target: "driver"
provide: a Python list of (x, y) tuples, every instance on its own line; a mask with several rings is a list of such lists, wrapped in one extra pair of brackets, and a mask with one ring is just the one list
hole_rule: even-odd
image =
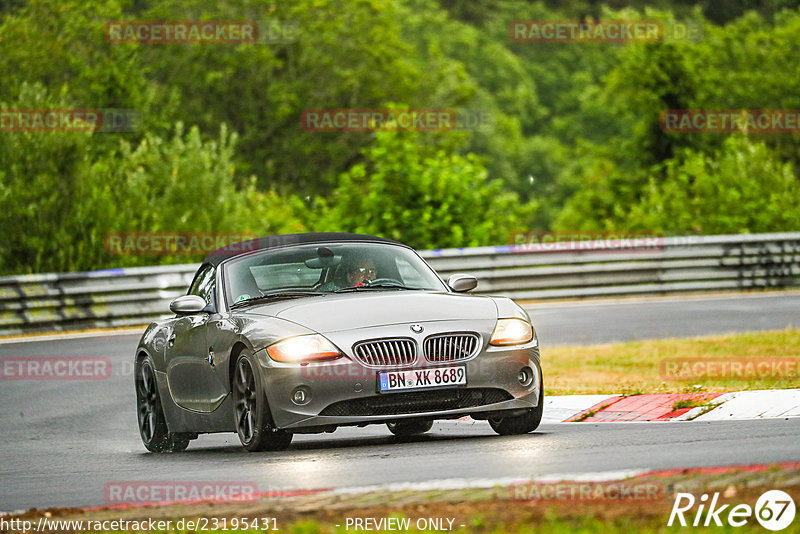
[(375, 263), (371, 258), (355, 257), (342, 262), (337, 269), (335, 278), (321, 285), (319, 289), (322, 291), (336, 291), (341, 289), (361, 286), (377, 278), (377, 271)]
[(353, 263), (353, 264), (346, 276), (348, 287), (354, 287), (376, 279), (377, 271), (376, 266), (373, 260), (366, 258), (357, 258)]

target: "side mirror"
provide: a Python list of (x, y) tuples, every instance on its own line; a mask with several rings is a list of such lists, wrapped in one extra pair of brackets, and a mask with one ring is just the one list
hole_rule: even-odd
[(198, 313), (202, 311), (206, 308), (206, 303), (204, 299), (195, 295), (183, 295), (172, 300), (170, 304), (170, 310), (174, 313), (180, 315)]
[(476, 277), (468, 274), (457, 273), (450, 276), (447, 281), (447, 285), (455, 292), (467, 292), (477, 287), (478, 282)]

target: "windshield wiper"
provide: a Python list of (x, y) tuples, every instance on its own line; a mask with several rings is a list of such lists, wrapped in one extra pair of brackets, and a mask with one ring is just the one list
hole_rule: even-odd
[(412, 287), (390, 282), (383, 282), (375, 284), (366, 284), (358, 286), (343, 288), (335, 291), (336, 293), (345, 292), (354, 292), (362, 290), (379, 289), (394, 289), (417, 290), (422, 290), (426, 288)]
[(289, 299), (317, 295), (323, 295), (324, 293), (312, 290), (294, 290), (290, 291), (276, 291), (238, 301), (230, 305), (234, 308), (249, 304), (271, 300)]

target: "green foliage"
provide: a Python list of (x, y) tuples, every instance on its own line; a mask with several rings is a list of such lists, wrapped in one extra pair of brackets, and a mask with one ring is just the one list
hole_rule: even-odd
[(18, 10), (0, 18), (0, 69), (3, 73), (3, 80), (0, 86), (0, 100), (13, 102), (19, 98), (19, 92), (24, 83), (40, 83), (53, 92), (65, 87), (74, 106), (85, 108), (133, 108), (146, 113), (156, 98), (158, 107), (173, 104), (160, 95), (156, 96), (147, 76), (148, 70), (139, 59), (135, 48), (109, 44), (104, 40), (103, 29), (105, 21), (121, 19), (122, 14), (119, 4), (113, 1), (49, 0), (29, 0)]
[[(203, 141), (196, 127), (185, 133), (179, 122), (171, 139), (165, 140), (154, 134), (147, 134), (137, 145), (122, 139), (114, 149), (107, 150), (104, 143), (95, 143), (96, 137), (109, 134), (33, 132), (7, 133), (0, 138), (0, 227), (12, 229), (0, 243), (0, 269), (7, 272), (26, 272), (87, 270), (102, 266), (129, 265), (147, 265), (164, 262), (185, 262), (199, 259), (185, 256), (110, 255), (104, 245), (107, 234), (117, 232), (248, 232), (264, 235), (300, 231), (303, 227), (293, 213), (300, 205), (299, 199), (282, 199), (273, 191), (256, 191), (254, 177), (244, 186), (236, 186), (233, 158), (236, 136), (222, 127), (217, 140)], [(19, 104), (29, 108), (69, 108), (64, 98), (50, 97), (43, 88), (24, 86)]]
[(475, 156), (463, 157), (420, 147), (412, 134), (384, 132), (377, 134), (376, 143), (363, 153), (366, 161), (355, 165), (347, 173), (343, 173), (320, 222), (323, 228), (362, 233), (374, 233), (421, 248), (458, 247), (507, 243), (511, 232), (529, 212), (529, 208), (520, 206), (516, 195), (503, 191), (501, 181), (487, 179), (486, 170)]
[(217, 20), (240, 19), (296, 27), (283, 42), (234, 46), (195, 46), (147, 47), (141, 52), (158, 84), (175, 90), (181, 103), (179, 119), (199, 125), (204, 133), (215, 131), (221, 122), (233, 125), (240, 135), (239, 156), (245, 171), (255, 173), (261, 186), (275, 185), (307, 195), (327, 194), (338, 173), (346, 170), (372, 138), (364, 133), (308, 133), (301, 128), (300, 118), (302, 110), (320, 108), (379, 108), (394, 100), (421, 107), (447, 106), (453, 101), (428, 94), (433, 87), (445, 94), (464, 82), (447, 56), (425, 62), (401, 36), (410, 13), (390, 0), (362, 0), (342, 2), (247, 0), (236, 5), (195, 0), (168, 0), (154, 4), (140, 16), (147, 19), (196, 18)]
[[(143, 113), (143, 130), (125, 134), (0, 132), (0, 223), (13, 230), (0, 244), (0, 273), (82, 269), (193, 260), (189, 257), (111, 256), (101, 246), (107, 232), (247, 231), (265, 234), (312, 229), (380, 233), (424, 248), (507, 243), (510, 228), (571, 230), (612, 229), (714, 233), (798, 230), (797, 195), (800, 152), (797, 135), (666, 134), (659, 126), (659, 114), (666, 109), (800, 109), (800, 0), (749, 0), (735, 3), (710, 0), (649, 0), (646, 6), (625, 0), (488, 0), (356, 0), (348, 3), (323, 0), (152, 0), (12, 0), (0, 3), (0, 107), (132, 108)], [(510, 20), (585, 18), (691, 20), (704, 25), (702, 40), (619, 45), (590, 43), (516, 43), (509, 40)], [(441, 133), (307, 132), (299, 125), (302, 110), (317, 108), (381, 108), (392, 107), (470, 110), (491, 118), (488, 125)], [(102, 35), (106, 21), (131, 20), (251, 20), (288, 30), (280, 42), (234, 45), (110, 44)]]
[(743, 136), (730, 137), (717, 153), (708, 154), (687, 150), (666, 163), (666, 177), (660, 184), (651, 179), (639, 202), (630, 208), (627, 225), (631, 228), (644, 228), (659, 232), (692, 232), (702, 234), (722, 234), (746, 232), (764, 232), (787, 228), (800, 229), (800, 184), (791, 164), (783, 163), (762, 143), (756, 143)]
[[(293, 215), (293, 210), (301, 204), (296, 198), (282, 199), (273, 191), (257, 191), (254, 176), (242, 186), (237, 186), (233, 160), (236, 135), (228, 133), (224, 124), (216, 141), (202, 141), (197, 126), (184, 134), (182, 123), (177, 123), (174, 135), (168, 141), (149, 133), (136, 147), (122, 141), (118, 152), (94, 165), (93, 173), (104, 177), (106, 182), (117, 185), (112, 193), (112, 204), (117, 206), (115, 219), (109, 229), (121, 232), (245, 232), (261, 235), (302, 231), (303, 227)], [(171, 258), (172, 261), (186, 261), (185, 258)], [(153, 263), (152, 257), (142, 263)]]
[[(582, 153), (560, 178), (563, 185), (573, 191), (552, 223), (557, 229), (642, 229), (680, 233), (764, 232), (797, 229), (795, 197), (800, 156), (795, 135), (759, 135), (758, 143), (743, 145), (736, 135), (664, 133), (659, 126), (659, 112), (670, 109), (799, 109), (797, 79), (800, 72), (791, 57), (800, 45), (800, 14), (782, 13), (772, 27), (754, 12), (722, 28), (706, 24), (703, 39), (698, 43), (660, 43), (628, 46), (620, 50), (617, 63), (606, 75), (597, 101), (606, 112), (607, 138), (601, 142), (585, 137)], [(779, 205), (783, 215), (772, 210)]]
[[(722, 147), (709, 153), (692, 149), (681, 149), (675, 157), (652, 169), (649, 178), (643, 174), (632, 178), (609, 166), (605, 174), (599, 169), (595, 181), (572, 197), (557, 222), (558, 229), (598, 229), (645, 230), (670, 234), (722, 234), (768, 232), (800, 228), (800, 188), (793, 165), (782, 161), (764, 142), (756, 142), (740, 134), (726, 139)], [(645, 183), (637, 191), (631, 190), (625, 203), (619, 201), (623, 196), (613, 194), (624, 187), (625, 178)]]

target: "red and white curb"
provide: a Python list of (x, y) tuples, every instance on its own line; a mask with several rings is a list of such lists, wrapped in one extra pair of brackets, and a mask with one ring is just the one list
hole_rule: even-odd
[(574, 395), (545, 397), (543, 423), (574, 422), (689, 421), (711, 421), (768, 418), (800, 417), (800, 389), (784, 390), (768, 390), (725, 393), (647, 394), (626, 396), (622, 395)]
[(793, 389), (789, 390), (767, 390), (726, 393), (715, 398), (712, 404), (718, 404), (715, 408), (702, 414), (702, 408), (695, 408), (677, 419), (691, 419), (701, 421), (707, 421), (741, 419), (780, 418), (800, 416), (800, 389)]

